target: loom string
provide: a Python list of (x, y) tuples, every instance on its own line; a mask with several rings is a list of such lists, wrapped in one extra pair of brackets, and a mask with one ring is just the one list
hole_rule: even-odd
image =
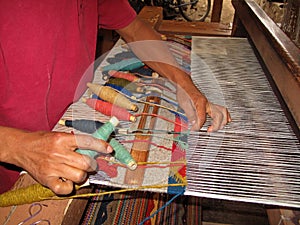
[[(175, 91), (166, 86), (160, 84), (152, 83), (148, 83), (138, 82), (138, 86), (145, 87), (145, 86), (156, 87), (159, 89), (161, 89), (163, 91), (167, 91), (173, 93), (175, 93)], [(147, 89), (146, 87), (146, 91), (150, 91)]]
[(175, 109), (173, 109), (169, 107), (159, 104), (147, 102), (139, 99), (137, 99), (138, 102), (150, 105), (151, 106), (157, 106), (161, 108), (165, 109), (180, 115), (185, 117), (187, 116), (183, 113)]
[(178, 197), (184, 194), (184, 191), (183, 191), (181, 192), (180, 192), (174, 196), (164, 205), (158, 209), (153, 213), (149, 216), (147, 217), (142, 221), (137, 225), (142, 225), (148, 220), (152, 218), (156, 215), (161, 211), (165, 209), (168, 206)]
[(146, 116), (156, 117), (164, 120), (170, 123), (172, 123), (176, 125), (178, 125), (184, 128), (188, 128), (188, 126), (182, 124), (171, 120), (165, 117), (158, 114), (148, 113), (138, 113), (134, 115), (135, 117)]
[[(155, 93), (159, 94), (159, 97), (166, 102), (170, 103), (176, 107), (178, 107), (178, 103), (177, 103), (176, 99), (173, 98), (168, 95), (163, 93), (164, 92), (159, 92), (154, 89), (153, 90), (145, 92), (145, 94), (140, 94), (140, 96), (139, 97), (135, 96), (131, 96), (129, 95), (124, 97), (130, 98), (133, 101), (142, 103), (146, 103), (142, 100), (141, 100), (142, 98), (153, 95), (154, 96), (156, 96)], [(170, 110), (171, 111), (176, 111), (176, 109), (170, 109), (166, 107), (166, 109)], [(158, 104), (156, 105), (160, 105), (162, 104)]]
[[(144, 133), (140, 133), (137, 135), (142, 136), (149, 136), (156, 137), (161, 139), (174, 141), (178, 142), (182, 142), (185, 143), (185, 141), (180, 141), (182, 140), (174, 138), (162, 137), (161, 135), (153, 134), (149, 133), (151, 134), (146, 133), (142, 134)], [(135, 136), (136, 134), (122, 134), (121, 137), (124, 136)], [(116, 137), (119, 137), (119, 135), (116, 135)]]
[[(140, 103), (147, 104), (151, 106), (157, 106), (164, 109), (168, 110), (177, 114), (179, 114), (185, 117), (186, 115), (183, 113), (175, 109), (173, 109), (169, 107), (165, 106), (161, 104), (152, 103), (142, 100), (138, 98), (133, 98), (118, 90), (114, 89), (117, 92), (125, 97), (129, 99)], [(169, 96), (164, 95), (164, 96), (169, 98)]]
[[(163, 91), (168, 91), (168, 93), (175, 93), (175, 90), (173, 90), (170, 88), (164, 85), (157, 83), (150, 83), (144, 82), (138, 81), (140, 82), (134, 81), (136, 82), (131, 82), (141, 87), (149, 86), (150, 88), (146, 89), (148, 88), (145, 89), (145, 93), (148, 93), (153, 91), (162, 94)], [(132, 95), (130, 91), (123, 91), (123, 89), (127, 90), (127, 85), (121, 84), (121, 81), (119, 85), (117, 81), (112, 82), (114, 83), (105, 82), (104, 86), (114, 84), (114, 85), (110, 86), (113, 88), (121, 94), (128, 98), (131, 98), (128, 96), (132, 96)], [(174, 103), (177, 102), (173, 99), (169, 99)], [(171, 98), (170, 97), (164, 94), (163, 95), (165, 96), (169, 98)], [(159, 79), (155, 79), (151, 78), (151, 80), (157, 80)], [(140, 94), (142, 97), (146, 95), (144, 95)], [(152, 88), (150, 87), (154, 87), (155, 88), (150, 89)], [(113, 79), (117, 79), (119, 78), (115, 78)], [(129, 80), (128, 82), (130, 82)]]
[(159, 145), (151, 141), (145, 140), (140, 140), (134, 139), (136, 140), (121, 140), (120, 143), (133, 143), (140, 142), (147, 143), (160, 149), (163, 149), (168, 151), (172, 151), (172, 149), (162, 145)]
[[(173, 90), (170, 88), (164, 85), (158, 83), (154, 83), (142, 82), (141, 80), (137, 81), (130, 81), (123, 78), (118, 78), (112, 77), (116, 80), (114, 80), (111, 82), (110, 83), (110, 79), (104, 84), (114, 84), (117, 86), (119, 86), (125, 89), (130, 89), (129, 92), (131, 89), (131, 87), (129, 86), (131, 83), (135, 85), (137, 85), (137, 87), (147, 87), (147, 86), (151, 87), (155, 87), (159, 89), (159, 90), (166, 91), (173, 93), (175, 93), (175, 90)], [(150, 90), (146, 88), (144, 91), (148, 91)], [(123, 79), (127, 81), (128, 82), (126, 82), (120, 79)], [(153, 78), (150, 80), (154, 80)], [(151, 89), (150, 91), (152, 91)], [(136, 90), (135, 91), (136, 93)]]
[[(175, 161), (152, 161), (148, 162), (150, 161), (144, 162), (137, 162), (138, 167), (139, 166), (152, 165), (156, 165), (167, 164), (168, 166), (168, 167), (181, 165), (185, 165), (186, 163), (186, 161), (184, 160), (179, 160)], [(108, 162), (119, 165), (123, 167), (125, 167), (124, 165), (114, 160), (108, 159), (110, 158), (102, 157), (98, 157), (101, 159)]]
[(104, 192), (98, 193), (94, 193), (78, 194), (70, 196), (64, 197), (54, 196), (51, 198), (42, 199), (45, 200), (51, 199), (58, 200), (71, 199), (92, 197), (105, 195), (110, 194), (124, 193), (125, 192), (135, 191), (147, 189), (159, 189), (169, 187), (177, 187), (179, 186), (183, 187), (187, 185), (187, 183), (188, 182), (184, 181), (181, 183), (171, 184), (167, 184), (149, 185), (140, 186), (133, 188), (127, 188), (111, 191)]
[(161, 80), (165, 79), (161, 77), (155, 72), (152, 72), (156, 74), (153, 76), (152, 74), (152, 76), (141, 74), (143, 73), (136, 72), (132, 72), (132, 74), (136, 75), (146, 80)]
[[(140, 99), (149, 96), (151, 96), (151, 94), (148, 94), (142, 95), (138, 98), (135, 96), (131, 96), (119, 90), (112, 87), (110, 88), (112, 88), (121, 95), (135, 102), (137, 102), (150, 105), (151, 106), (157, 106), (161, 108), (165, 109), (171, 112), (176, 114), (180, 114), (181, 116), (185, 117), (187, 116), (183, 113), (175, 109), (165, 106), (161, 104), (152, 103), (145, 101), (144, 101)], [(158, 93), (164, 97), (160, 99), (163, 100), (169, 103), (170, 103), (175, 106), (178, 107), (178, 103), (176, 103), (175, 99), (173, 99), (169, 96), (162, 93)], [(94, 97), (93, 97), (91, 98), (96, 98)], [(98, 99), (98, 96), (97, 97)]]
[[(80, 120), (73, 120), (61, 119), (59, 122), (60, 125), (74, 128), (85, 133), (89, 133), (90, 134), (94, 132), (104, 124), (104, 122), (89, 120), (84, 119)], [(147, 132), (151, 131), (152, 132), (147, 134), (150, 135), (152, 135), (153, 131), (154, 133), (165, 134), (189, 134), (185, 132), (178, 132), (170, 130), (149, 129), (148, 128), (131, 130), (130, 129), (120, 128), (116, 128), (115, 131), (116, 134), (134, 134), (134, 133), (147, 131)], [(93, 128), (88, 127), (84, 127), (83, 125), (87, 124), (91, 123), (92, 123)], [(76, 126), (78, 127), (74, 126), (74, 125), (75, 121), (78, 124), (80, 124)], [(80, 128), (79, 125), (82, 126)], [(203, 131), (201, 132), (205, 132), (207, 131)]]

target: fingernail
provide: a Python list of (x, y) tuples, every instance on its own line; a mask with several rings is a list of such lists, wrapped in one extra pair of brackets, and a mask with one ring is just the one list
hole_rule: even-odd
[(192, 125), (194, 125), (196, 122), (196, 120), (194, 120), (189, 123)]
[(109, 145), (107, 147), (107, 152), (109, 153), (113, 152), (113, 148)]
[(212, 133), (213, 132), (213, 128), (211, 127), (210, 126), (207, 130), (208, 133)]

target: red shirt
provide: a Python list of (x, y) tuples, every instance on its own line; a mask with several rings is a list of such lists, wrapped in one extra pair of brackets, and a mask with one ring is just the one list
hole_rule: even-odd
[[(78, 100), (85, 90), (86, 82), (91, 80), (93, 75), (93, 64), (95, 57), (95, 52), (98, 23), (102, 27), (108, 29), (118, 29), (127, 26), (136, 16), (134, 11), (129, 5), (127, 0), (101, 0), (97, 1), (87, 0), (49, 0), (37, 1), (10, 0), (8, 1), (0, 1), (0, 119), (0, 125), (33, 131), (42, 130), (52, 130), (57, 122), (71, 103)], [(14, 183), (18, 176), (17, 172), (8, 171), (0, 164), (0, 192), (7, 190)]]

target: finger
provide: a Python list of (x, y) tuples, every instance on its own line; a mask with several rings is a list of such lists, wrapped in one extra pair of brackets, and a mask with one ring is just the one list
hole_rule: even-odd
[(227, 123), (231, 122), (231, 118), (229, 113), (227, 109), (221, 106), (212, 104), (213, 103), (209, 103), (209, 106), (208, 113), (211, 117), (213, 120), (213, 124), (208, 128), (208, 132), (213, 132), (224, 128), (224, 127)]
[(109, 153), (113, 152), (113, 150), (111, 146), (105, 141), (98, 139), (95, 138), (91, 136), (85, 135), (71, 135), (73, 136), (71, 144), (73, 146), (76, 148), (87, 149), (94, 150), (101, 153)]
[(65, 195), (70, 194), (73, 190), (73, 182), (69, 180), (64, 180), (57, 177), (49, 177), (46, 186), (52, 190), (55, 194), (60, 195)]
[(213, 121), (212, 119), (212, 125), (208, 127), (208, 130), (206, 131), (210, 132), (214, 132), (220, 129), (221, 129), (222, 125), (223, 119), (224, 118), (222, 113), (220, 112), (215, 112), (213, 116), (212, 117)]
[(74, 167), (68, 166), (64, 165), (66, 166), (62, 166), (63, 170), (63, 172), (58, 174), (64, 178), (64, 180), (69, 180), (75, 183), (79, 184), (85, 182), (87, 178), (87, 172), (85, 171)]
[(231, 122), (231, 117), (228, 111), (228, 109), (220, 106), (217, 107), (219, 107), (223, 117), (221, 124), (220, 129), (222, 129), (226, 126), (225, 125)]
[(204, 123), (205, 123), (206, 119), (206, 113), (205, 109), (207, 104), (200, 100), (201, 101), (195, 101), (195, 107), (193, 104), (193, 109), (195, 113), (195, 115), (194, 117), (196, 118), (191, 129), (197, 131), (195, 130), (200, 130)]
[[(70, 167), (79, 169), (80, 170), (88, 172), (96, 171), (98, 167), (96, 160), (86, 155), (75, 152), (69, 152), (68, 154), (64, 154), (60, 155), (61, 160), (62, 158), (61, 163), (62, 163)], [(65, 171), (60, 168), (60, 172), (65, 172)]]
[(232, 122), (232, 119), (230, 114), (228, 110), (226, 108), (227, 116), (227, 121), (228, 123)]
[(197, 116), (195, 108), (191, 102), (192, 101), (188, 100), (181, 106), (185, 109), (184, 110), (190, 124), (193, 126), (197, 125)]

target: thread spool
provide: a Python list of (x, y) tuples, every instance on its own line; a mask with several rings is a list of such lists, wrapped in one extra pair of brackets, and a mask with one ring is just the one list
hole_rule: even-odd
[[(137, 168), (137, 164), (125, 147), (121, 144), (115, 139), (111, 138), (109, 142), (114, 151), (114, 157), (119, 161), (127, 166), (130, 170), (134, 170)], [(92, 134), (93, 137), (106, 141), (107, 141), (117, 125), (119, 124), (119, 120), (115, 117), (112, 117), (110, 120), (98, 129)], [(91, 158), (95, 158), (98, 154), (98, 152), (91, 150), (81, 149), (77, 149), (76, 152), (90, 156)]]
[(133, 74), (131, 73), (119, 71), (113, 70), (109, 71), (108, 70), (108, 75), (112, 77), (118, 78), (122, 78), (132, 82), (139, 82), (140, 80), (140, 78), (139, 78)]
[(60, 121), (59, 119), (59, 124), (64, 126), (71, 127), (79, 131), (91, 134), (93, 133), (103, 125), (105, 124), (99, 121), (89, 120), (84, 119), (78, 120), (67, 120), (61, 119)]
[(137, 85), (137, 84), (125, 79), (121, 78), (110, 78), (107, 82), (107, 84), (111, 84), (122, 87), (128, 90), (128, 91), (142, 93), (146, 90), (144, 88)]
[(136, 69), (141, 67), (144, 66), (144, 63), (138, 59), (136, 58), (128, 58), (130, 59), (125, 59), (121, 61), (117, 62), (113, 64), (110, 64), (106, 66), (102, 67), (102, 71), (106, 71), (115, 70), (119, 71), (121, 70), (126, 71)]
[(113, 89), (111, 87), (98, 85), (99, 84), (87, 83), (87, 85), (91, 91), (97, 95), (102, 99), (113, 104), (126, 109), (134, 111), (137, 111), (138, 109), (137, 105), (134, 104), (130, 102), (127, 98), (123, 96)]
[(111, 139), (109, 143), (111, 145), (115, 152), (114, 157), (119, 161), (127, 166), (130, 170), (134, 170), (137, 168), (137, 164), (135, 160), (132, 158), (131, 154), (127, 151), (123, 145), (119, 143), (116, 139), (112, 138)]
[(142, 74), (145, 76), (147, 76), (151, 77), (153, 72), (154, 71), (147, 66), (144, 66), (142, 67), (131, 70), (130, 71), (131, 73)]
[(9, 191), (4, 193), (0, 195), (0, 207), (5, 207), (14, 205), (29, 204), (35, 202), (37, 202), (43, 200), (48, 199), (55, 196), (55, 193), (53, 192), (49, 189), (45, 187), (40, 184), (34, 184), (27, 187)]
[(90, 98), (88, 99), (83, 99), (84, 102), (90, 107), (105, 115), (110, 116), (114, 116), (118, 118), (119, 120), (135, 122), (136, 121), (136, 117), (130, 113), (125, 109), (114, 105), (108, 102), (103, 101), (98, 99)]
[[(110, 136), (114, 130), (117, 125), (119, 124), (119, 120), (115, 117), (112, 117), (112, 118), (98, 129), (92, 134), (93, 137), (106, 141), (107, 141)], [(95, 158), (98, 154), (98, 152), (96, 151), (85, 149), (77, 149), (76, 152), (90, 156), (91, 158)]]
[(108, 86), (119, 92), (120, 92), (126, 96), (132, 97), (133, 96), (132, 92), (131, 92), (128, 90), (120, 86), (119, 86), (112, 84), (106, 83), (105, 86)]

